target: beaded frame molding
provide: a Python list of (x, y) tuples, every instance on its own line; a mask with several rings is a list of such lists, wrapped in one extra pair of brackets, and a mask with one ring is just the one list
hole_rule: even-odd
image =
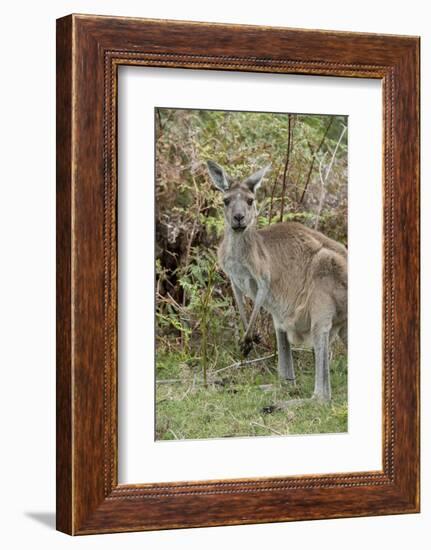
[[(57, 20), (57, 529), (69, 534), (82, 534), (404, 513), (419, 512), (419, 37), (400, 36), (81, 15), (71, 15)], [(383, 243), (383, 410), (382, 471), (266, 478), (127, 485), (118, 483), (117, 382), (117, 78), (119, 65), (206, 69), (381, 79), (383, 86)]]

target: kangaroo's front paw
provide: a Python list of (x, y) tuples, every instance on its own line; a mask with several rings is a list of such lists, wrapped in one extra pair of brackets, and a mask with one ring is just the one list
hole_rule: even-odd
[(253, 339), (250, 337), (245, 337), (240, 343), (240, 350), (243, 356), (243, 357), (247, 357), (252, 349), (253, 345)]
[(240, 350), (243, 356), (247, 357), (252, 349), (254, 344), (258, 344), (260, 343), (262, 339), (259, 333), (255, 333), (250, 337), (245, 337), (240, 343)]

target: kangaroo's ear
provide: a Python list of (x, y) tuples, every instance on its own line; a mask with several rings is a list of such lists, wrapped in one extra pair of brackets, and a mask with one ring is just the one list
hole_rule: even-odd
[(225, 192), (229, 189), (230, 185), (230, 180), (224, 169), (212, 160), (208, 160), (207, 165), (209, 173), (214, 184), (220, 191)]
[(253, 193), (255, 193), (260, 186), (263, 178), (268, 171), (270, 170), (271, 166), (269, 163), (267, 166), (261, 169), (250, 176), (246, 179), (244, 183), (246, 184)]

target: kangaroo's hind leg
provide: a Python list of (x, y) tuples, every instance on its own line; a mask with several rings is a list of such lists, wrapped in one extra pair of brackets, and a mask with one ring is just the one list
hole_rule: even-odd
[(290, 344), (288, 339), (287, 334), (284, 330), (277, 328), (276, 329), (277, 348), (278, 354), (278, 370), (280, 379), (283, 380), (288, 381), (295, 385), (295, 376), (292, 353)]
[(313, 396), (316, 399), (324, 401), (329, 401), (331, 397), (330, 371), (329, 366), (329, 331), (321, 330), (320, 328), (316, 328), (313, 337), (315, 356), (315, 367), (316, 371), (315, 376), (315, 386)]
[(332, 320), (336, 310), (331, 297), (324, 292), (317, 292), (313, 297), (313, 301), (311, 311), (311, 328), (315, 358), (315, 385), (313, 398), (325, 401), (330, 401), (331, 397), (330, 368), (329, 351), (329, 338), (332, 326)]

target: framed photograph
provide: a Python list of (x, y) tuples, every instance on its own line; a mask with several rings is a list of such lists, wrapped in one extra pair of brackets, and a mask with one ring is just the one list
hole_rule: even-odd
[(419, 37), (77, 15), (57, 20), (57, 528), (68, 535), (419, 512)]

